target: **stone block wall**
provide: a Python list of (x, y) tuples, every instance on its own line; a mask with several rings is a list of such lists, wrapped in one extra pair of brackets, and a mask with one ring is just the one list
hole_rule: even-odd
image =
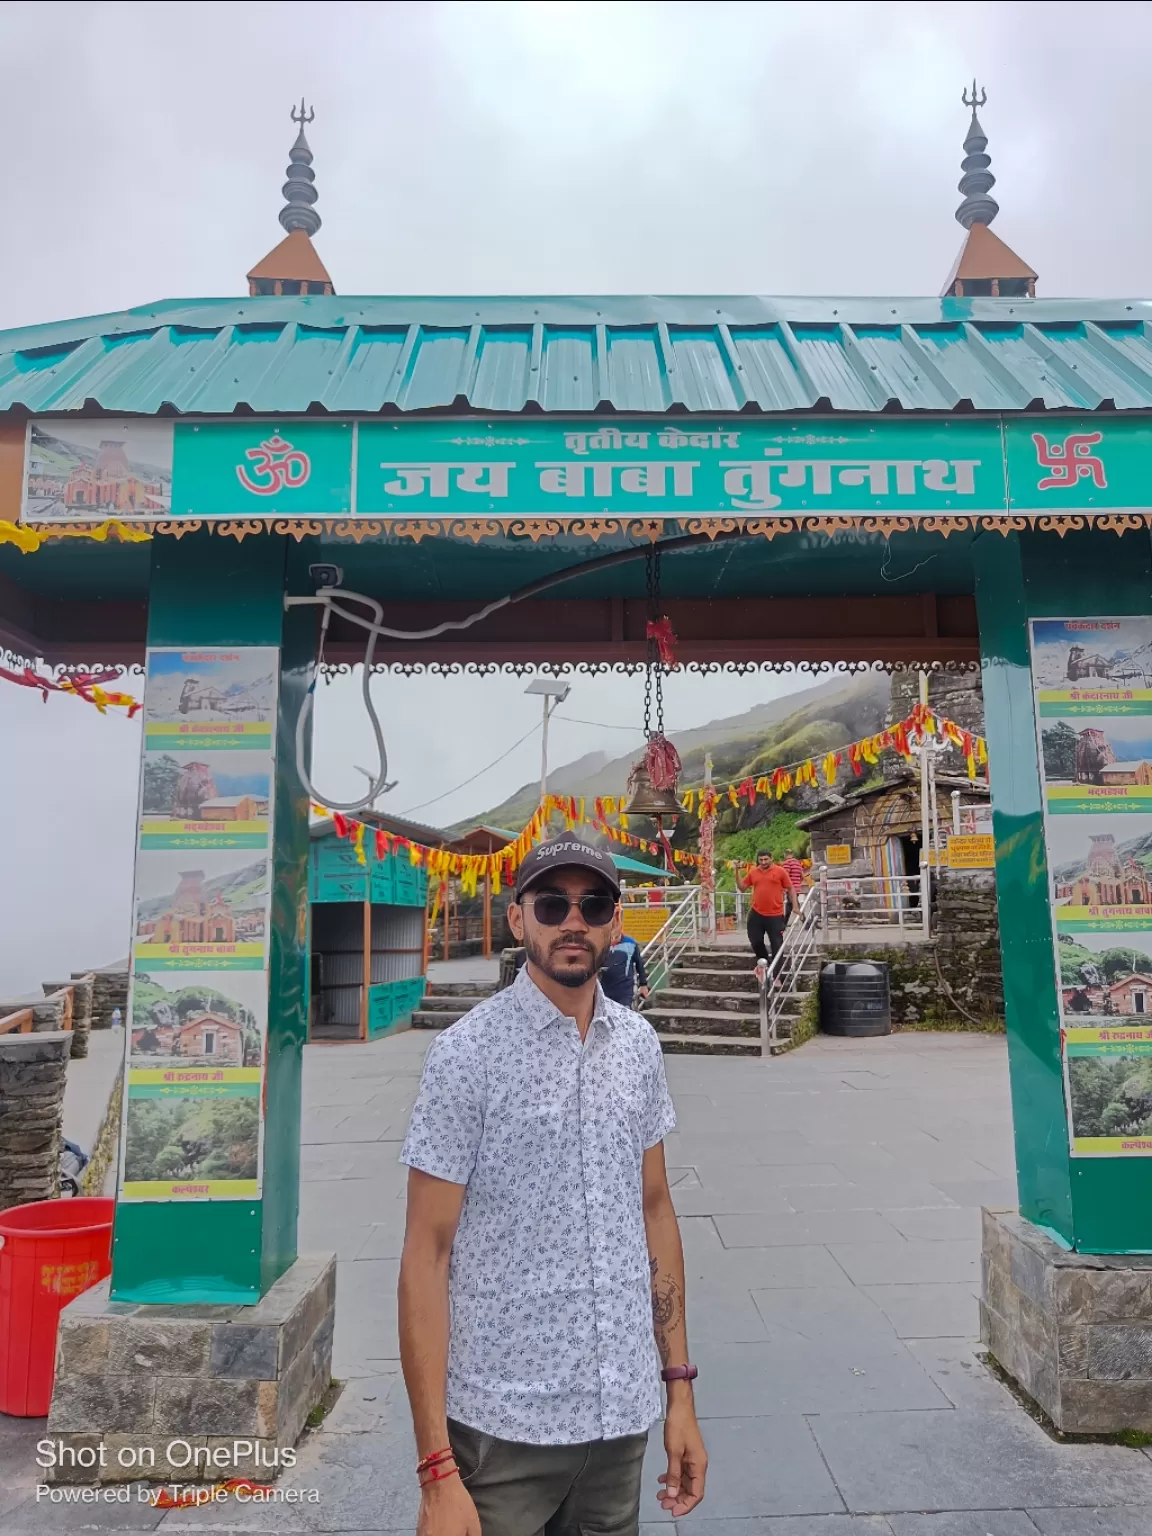
[(91, 1012), (91, 1028), (95, 1030), (111, 1028), (113, 1008), (120, 1007), (124, 1028), (128, 1028), (127, 1008), (129, 973), (126, 965), (99, 970), (89, 973), (74, 973), (73, 980), (91, 974), (93, 978), (93, 988)]
[(868, 959), (887, 962), (889, 969), (893, 1023), (904, 1026), (937, 1024), (948, 1027), (971, 1028), (1002, 1023), (1004, 1016), (1003, 984), (994, 871), (940, 871), (934, 882), (932, 939), (893, 944), (855, 944), (845, 941), (822, 945), (822, 959)]
[(11, 1013), (31, 1009), (33, 1015), (32, 1032), (58, 1032), (63, 1030), (70, 1014), (69, 1001), (65, 993), (55, 991), (50, 995), (41, 998), (32, 996), (16, 999), (0, 999), (0, 1016)]
[(1004, 1019), (1003, 980), (995, 874), (993, 870), (956, 871), (940, 869), (934, 882), (933, 925), (940, 968), (953, 997), (944, 999), (955, 1013), (959, 1007), (978, 1018)]
[(40, 1032), (0, 1035), (0, 1210), (23, 1203), (56, 1198), (59, 1193), (59, 1164), (62, 1130), (62, 1109), (71, 1040), (69, 1032)]
[(1107, 1434), (1126, 1429), (1152, 1432), (1152, 1256), (1094, 1256), (1065, 1251), (1015, 1211), (984, 1210), (983, 1217), (981, 1336), (993, 1357), (1064, 1433)]
[(91, 1020), (91, 1010), (93, 978), (89, 976), (80, 980), (61, 982), (46, 982), (41, 984), (47, 1002), (58, 1001), (61, 993), (69, 989), (72, 995), (70, 1028), (72, 1033), (71, 1057), (82, 1058), (88, 1055)]
[[(872, 960), (886, 963), (889, 969), (892, 1021), (897, 1027), (991, 1028), (1003, 1023), (1002, 982), (966, 969), (961, 945), (942, 950), (937, 939), (926, 942), (895, 945), (856, 944), (831, 944), (820, 948), (821, 961), (844, 960)], [(951, 990), (951, 994), (941, 986), (940, 973)]]
[[(250, 1476), (265, 1482), (283, 1467), (282, 1451), (296, 1443), (308, 1416), (330, 1386), (337, 1267), (331, 1254), (299, 1258), (254, 1306), (146, 1306), (110, 1302), (108, 1280), (77, 1297), (60, 1315), (56, 1377), (46, 1435), (84, 1457), (90, 1466), (59, 1465), (48, 1474), (54, 1481), (116, 1483), (140, 1478), (215, 1482), (231, 1476)], [(249, 1448), (239, 1459), (233, 1454), (238, 1439)]]

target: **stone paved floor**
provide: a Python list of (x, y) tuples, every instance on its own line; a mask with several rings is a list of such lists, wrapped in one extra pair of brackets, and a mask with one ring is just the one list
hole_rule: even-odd
[[(668, 1147), (688, 1261), (690, 1334), (701, 1371), (698, 1401), (712, 1460), (708, 1499), (684, 1527), (699, 1536), (1152, 1536), (1152, 1458), (1144, 1451), (1101, 1445), (1057, 1446), (1032, 1421), (974, 1357), (980, 1203), (1009, 1203), (1013, 1190), (1004, 1042), (984, 1037), (909, 1034), (854, 1043), (822, 1038), (773, 1063), (682, 1056), (667, 1063), (681, 1122)], [(340, 1261), (335, 1372), (348, 1383), (330, 1419), (309, 1441), (285, 1484), (321, 1490), (320, 1504), (216, 1507), (161, 1515), (143, 1506), (35, 1507), (31, 1445), (43, 1428), (0, 1420), (0, 1527), (15, 1533), (52, 1528), (409, 1532), (415, 1520), (411, 1441), (396, 1355), (394, 1292), (403, 1218), (403, 1177), (395, 1159), (427, 1040), (416, 1033), (376, 1044), (308, 1051), (301, 1248), (337, 1250)], [(646, 1477), (643, 1536), (664, 1536), (669, 1524), (654, 1500), (659, 1459), (654, 1449)]]

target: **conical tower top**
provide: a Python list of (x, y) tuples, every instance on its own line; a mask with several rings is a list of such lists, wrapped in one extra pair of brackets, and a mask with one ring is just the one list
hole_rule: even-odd
[(970, 98), (966, 89), (962, 94), (962, 104), (971, 108), (972, 117), (964, 144), (965, 157), (962, 162), (963, 174), (957, 187), (965, 196), (954, 216), (968, 230), (975, 224), (991, 225), (999, 210), (999, 205), (989, 194), (996, 180), (990, 169), (991, 159), (986, 153), (987, 139), (977, 116), (977, 108), (985, 105), (987, 99), (986, 90), (978, 90), (974, 78)]
[(300, 105), (291, 109), (291, 120), (300, 127), (290, 153), (287, 178), (282, 189), (286, 202), (278, 215), (287, 236), (248, 275), (250, 295), (292, 295), (333, 294), (332, 282), (310, 239), (321, 228), (321, 219), (314, 206), (317, 200), (312, 152), (305, 135), (305, 127), (315, 119), (315, 111), (302, 99)]
[(299, 109), (292, 108), (290, 115), (292, 121), (299, 124), (299, 133), (290, 152), (290, 162), (286, 174), (287, 179), (282, 189), (287, 204), (279, 213), (279, 221), (287, 232), (299, 229), (311, 237), (319, 230), (322, 221), (314, 206), (318, 196), (314, 183), (316, 178), (312, 168), (313, 155), (305, 135), (305, 126), (313, 121), (315, 116), (314, 108), (307, 108), (302, 97)]
[(944, 295), (964, 298), (987, 297), (1034, 297), (1037, 274), (988, 227), (999, 212), (999, 205), (989, 194), (996, 181), (990, 169), (990, 157), (986, 154), (987, 140), (976, 112), (987, 102), (986, 92), (973, 80), (971, 94), (962, 91), (962, 103), (971, 109), (971, 118), (964, 145), (963, 174), (957, 187), (965, 197), (954, 215), (968, 233), (944, 289)]

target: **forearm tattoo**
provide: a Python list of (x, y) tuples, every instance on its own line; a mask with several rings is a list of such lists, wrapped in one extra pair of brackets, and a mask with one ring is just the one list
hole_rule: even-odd
[(661, 1276), (657, 1259), (651, 1256), (650, 1264), (654, 1334), (662, 1365), (668, 1366), (671, 1352), (670, 1335), (683, 1318), (683, 1306), (680, 1290), (671, 1276)]

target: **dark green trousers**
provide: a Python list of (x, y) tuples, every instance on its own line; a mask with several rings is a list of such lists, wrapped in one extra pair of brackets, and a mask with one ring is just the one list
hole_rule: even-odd
[(543, 1446), (506, 1441), (449, 1420), (449, 1436), (464, 1485), (476, 1504), (483, 1536), (637, 1536), (643, 1461), (648, 1433), (573, 1445)]

